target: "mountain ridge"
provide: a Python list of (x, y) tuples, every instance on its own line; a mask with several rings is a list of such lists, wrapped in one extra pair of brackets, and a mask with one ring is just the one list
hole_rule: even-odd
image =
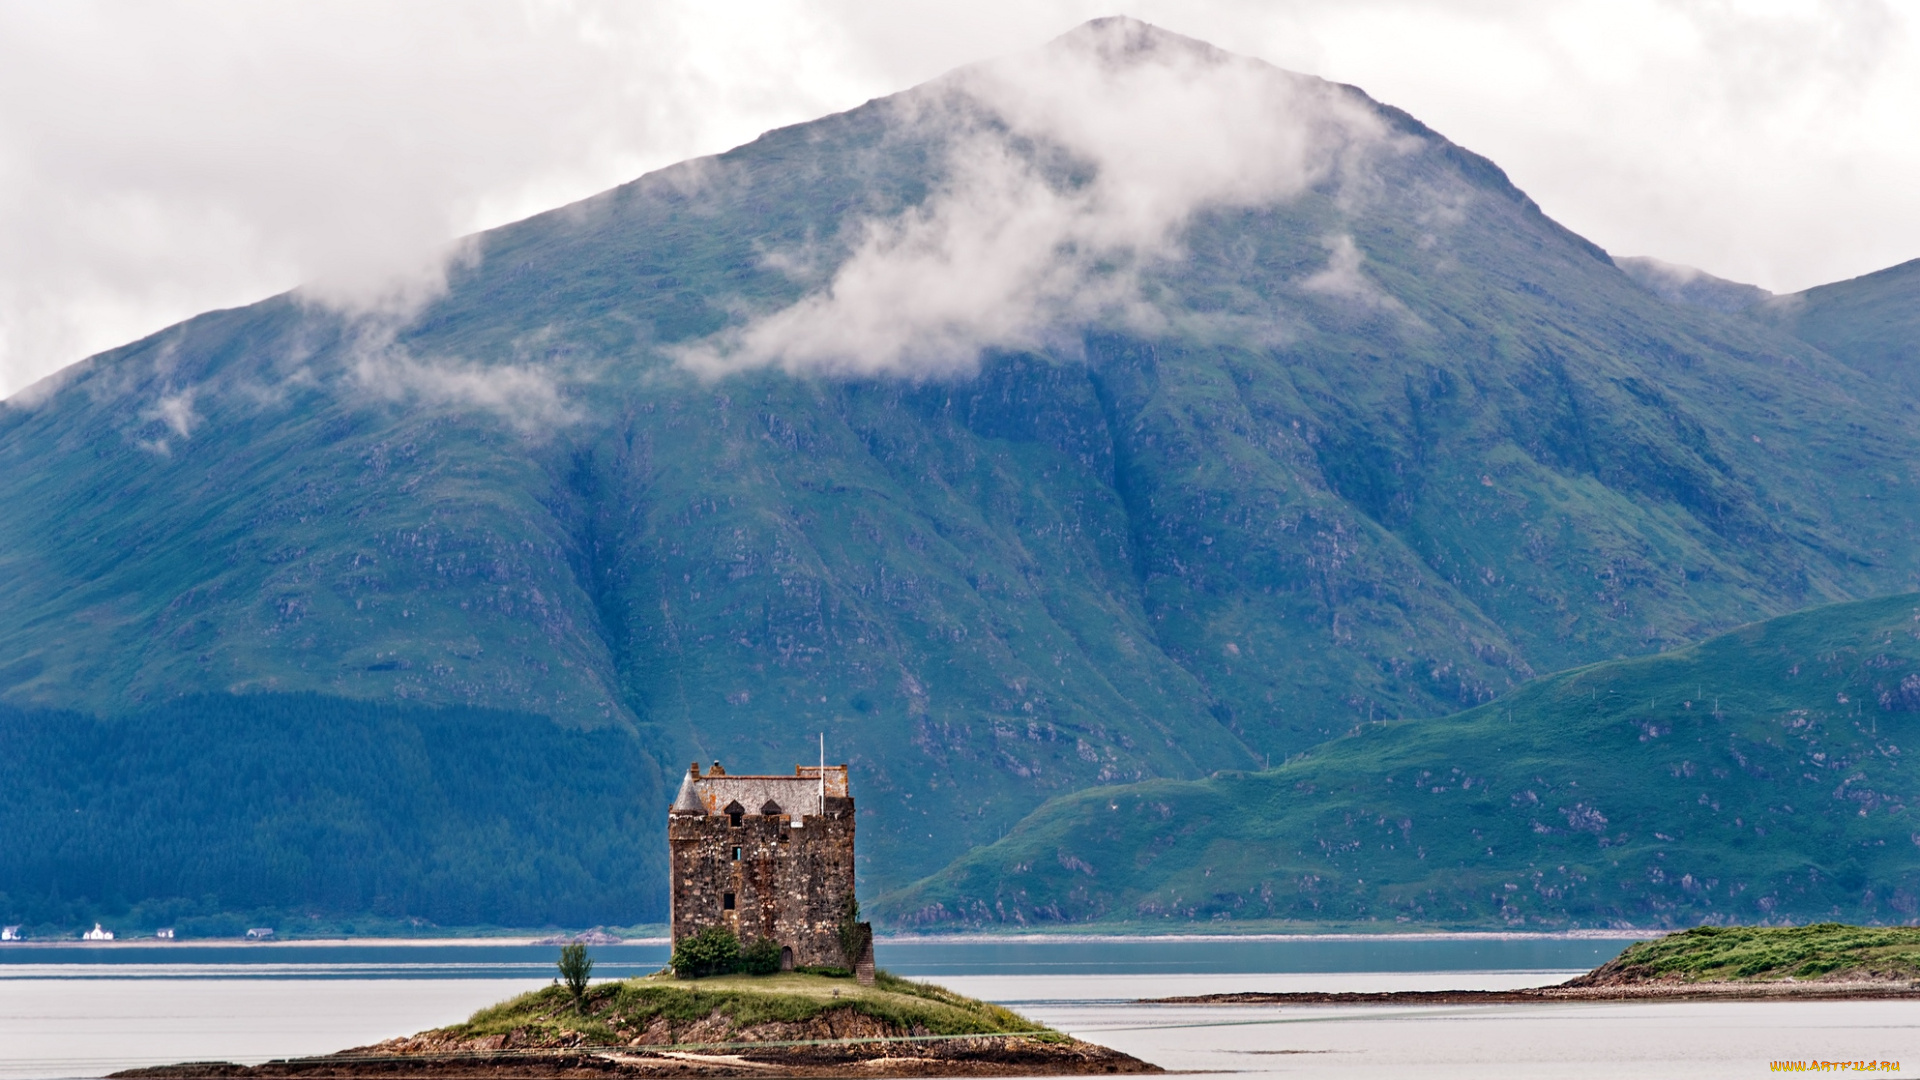
[[(689, 758), (784, 771), (823, 732), (854, 764), (870, 882), (917, 880), (1060, 793), (1090, 784), (1201, 775), (1299, 752), (1372, 717), (1442, 715), (1488, 700), (1542, 671), (1673, 646), (1770, 613), (1904, 587), (1915, 575), (1915, 422), (1864, 374), (1774, 327), (1662, 303), (1514, 188), (1497, 166), (1356, 91), (1241, 60), (1149, 59), (1116, 74), (1075, 59), (1075, 41), (1147, 33), (1122, 23), (1020, 60), (1130, 100), (1173, 86), (1191, 103), (1278, 102), (1277, 111), (1221, 111), (1215, 128), (1256, 140), (1269, 189), (1235, 187), (1246, 145), (1172, 173), (1084, 102), (1022, 98), (1018, 71), (948, 111), (953, 82), (904, 103), (885, 98), (482, 235), (441, 296), (408, 321), (348, 318), (289, 296), (198, 318), (81, 364), (32, 402), (1, 409), (0, 628), (0, 701), (118, 716), (188, 693), (294, 692), (540, 713), (569, 728), (622, 728), (670, 775)], [(1036, 298), (1010, 330), (969, 307), (860, 310), (909, 346), (847, 340), (841, 354), (754, 351), (769, 329), (816, 329), (895, 278), (917, 282), (968, 237), (1003, 238), (969, 267), (1008, 267)], [(702, 379), (675, 350), (705, 342), (725, 373)], [(980, 358), (957, 369), (936, 334), (950, 323)]]

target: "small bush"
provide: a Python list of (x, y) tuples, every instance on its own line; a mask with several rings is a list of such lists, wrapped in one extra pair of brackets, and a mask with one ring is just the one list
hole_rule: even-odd
[(753, 975), (765, 975), (777, 973), (780, 969), (781, 949), (778, 943), (770, 939), (760, 938), (740, 949), (738, 970), (743, 973)]
[[(679, 943), (675, 948), (669, 964), (676, 975), (683, 978), (694, 978), (732, 973), (739, 969), (741, 958), (741, 946), (735, 935), (725, 927), (714, 926), (704, 929)], [(774, 956), (776, 969), (778, 964), (777, 948)]]

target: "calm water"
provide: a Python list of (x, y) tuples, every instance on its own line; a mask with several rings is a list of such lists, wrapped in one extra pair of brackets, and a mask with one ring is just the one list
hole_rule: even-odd
[[(1303, 939), (1286, 941), (881, 942), (877, 958), (890, 970), (937, 980), (961, 992), (1015, 1005), (1029, 1016), (1173, 1069), (1271, 1077), (1751, 1077), (1766, 1073), (1772, 1059), (1902, 1059), (1906, 1075), (1920, 1075), (1920, 1005), (1873, 1003), (1516, 1006), (1370, 1009), (1140, 1006), (1138, 998), (1238, 990), (1506, 988), (1558, 981), (1612, 957), (1625, 941), (1509, 939), (1395, 941)], [(129, 1066), (199, 1059), (250, 1061), (337, 1050), (457, 1020), (480, 1007), (551, 980), (554, 947), (505, 945), (0, 946), (0, 1078), (99, 1076)], [(595, 947), (596, 975), (619, 976), (657, 970), (667, 957), (664, 943)]]
[[(880, 941), (876, 960), (891, 972), (916, 977), (997, 974), (1255, 974), (1268, 973), (1590, 969), (1617, 954), (1629, 940), (1488, 938), (1424, 940), (1370, 939), (1043, 941)], [(24, 944), (0, 947), (0, 979), (28, 977), (63, 978), (431, 979), (550, 978), (557, 949), (550, 945), (445, 944), (116, 944), (109, 946)], [(670, 953), (664, 942), (593, 947), (596, 975), (618, 978), (658, 971)]]

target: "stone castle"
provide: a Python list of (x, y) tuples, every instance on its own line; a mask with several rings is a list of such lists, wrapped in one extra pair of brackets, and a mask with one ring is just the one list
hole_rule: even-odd
[[(724, 926), (744, 944), (766, 938), (780, 944), (782, 966), (850, 966), (841, 946), (840, 924), (855, 888), (854, 813), (846, 766), (797, 766), (793, 775), (728, 775), (717, 760), (704, 776), (697, 761), (690, 768), (669, 813), (672, 937), (675, 944), (711, 926)], [(863, 926), (866, 943), (853, 965), (864, 981), (871, 978), (871, 932)]]

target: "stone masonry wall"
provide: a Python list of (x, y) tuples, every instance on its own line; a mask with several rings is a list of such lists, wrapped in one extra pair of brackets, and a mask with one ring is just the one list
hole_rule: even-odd
[[(672, 938), (677, 942), (711, 925), (725, 925), (744, 943), (766, 937), (793, 949), (795, 965), (845, 966), (837, 936), (844, 900), (855, 888), (853, 799), (828, 797), (825, 817), (805, 817), (803, 827), (791, 827), (789, 815), (745, 814), (737, 828), (725, 814), (670, 817), (669, 834), (672, 869)], [(725, 896), (733, 893), (734, 909), (726, 911)]]

